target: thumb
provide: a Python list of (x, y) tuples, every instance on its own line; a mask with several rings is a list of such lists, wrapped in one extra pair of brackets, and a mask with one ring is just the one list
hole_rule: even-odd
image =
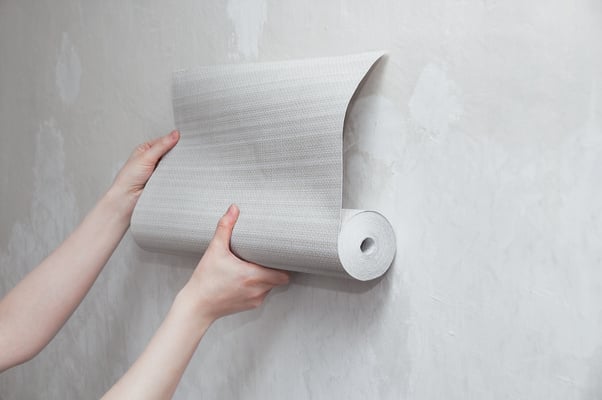
[(175, 130), (169, 134), (165, 136), (159, 138), (150, 143), (152, 145), (144, 152), (144, 156), (150, 163), (156, 164), (163, 155), (164, 155), (175, 146), (179, 139), (179, 132)]
[(230, 241), (232, 233), (240, 212), (238, 208), (234, 203), (228, 209), (225, 214), (221, 217), (219, 221), (214, 235), (213, 242), (220, 247), (227, 249), (229, 252), (230, 246)]

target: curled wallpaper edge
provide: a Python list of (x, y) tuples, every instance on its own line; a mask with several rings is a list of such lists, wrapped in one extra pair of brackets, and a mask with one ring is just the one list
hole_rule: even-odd
[(181, 132), (180, 143), (162, 159), (148, 183), (133, 213), (131, 227), (134, 239), (142, 247), (148, 250), (178, 254), (201, 255), (211, 239), (216, 222), (230, 203), (237, 203), (242, 213), (233, 234), (231, 245), (233, 252), (243, 259), (270, 267), (302, 272), (365, 280), (373, 279), (384, 274), (391, 264), (395, 253), (395, 236), (391, 226), (384, 216), (374, 211), (341, 209), (343, 165), (342, 144), (343, 124), (350, 100), (371, 68), (384, 53), (375, 52), (347, 56), (262, 63), (211, 66), (173, 73), (173, 103), (176, 126)]

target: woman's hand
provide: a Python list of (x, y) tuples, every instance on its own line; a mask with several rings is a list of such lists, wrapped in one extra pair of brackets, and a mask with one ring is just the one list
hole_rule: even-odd
[(174, 130), (168, 135), (154, 139), (139, 146), (135, 149), (116, 177), (110, 190), (128, 210), (131, 213), (145, 185), (155, 169), (160, 159), (170, 150), (175, 146), (180, 137), (179, 132)]
[(138, 146), (119, 173), (110, 189), (70, 236), (36, 268), (30, 273), (0, 301), (0, 371), (21, 363), (35, 356), (57, 333), (83, 299), (128, 228), (131, 215), (137, 199), (161, 157), (176, 145), (180, 134), (175, 131), (169, 135)]
[(267, 294), (273, 287), (288, 283), (289, 279), (288, 273), (263, 267), (240, 260), (230, 250), (230, 238), (239, 213), (238, 207), (232, 205), (220, 220), (213, 239), (189, 281), (177, 296), (167, 316), (140, 357), (128, 371), (105, 395), (102, 399), (171, 399), (178, 383), (205, 332), (216, 319), (226, 315), (254, 308), (260, 305)]
[(181, 294), (191, 300), (200, 318), (211, 322), (223, 316), (258, 307), (273, 287), (289, 283), (289, 274), (283, 271), (271, 269), (241, 260), (230, 251), (230, 240), (234, 226), (238, 218), (239, 210), (236, 205), (231, 205), (225, 215), (220, 219), (213, 239), (186, 286), (182, 290)]

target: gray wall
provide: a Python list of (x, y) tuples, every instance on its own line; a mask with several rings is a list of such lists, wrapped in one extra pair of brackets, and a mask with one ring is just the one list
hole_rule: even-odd
[[(215, 324), (203, 341), (176, 394), (177, 399), (593, 399), (602, 397), (602, 102), (602, 5), (598, 0), (484, 1), (416, 0), (392, 1), (250, 0), (208, 1), (0, 1), (0, 295), (10, 288), (67, 235), (105, 189), (135, 144), (171, 130), (170, 71), (197, 65), (347, 54), (376, 49), (387, 49), (390, 57), (379, 65), (349, 113), (346, 130), (346, 207), (382, 210), (392, 222), (398, 235), (398, 256), (385, 278), (368, 284), (298, 275), (290, 286), (273, 294), (262, 309), (230, 317)], [(196, 260), (145, 253), (126, 237), (83, 304), (47, 349), (33, 361), (0, 375), (1, 399), (92, 398), (100, 396), (135, 360), (190, 274)]]

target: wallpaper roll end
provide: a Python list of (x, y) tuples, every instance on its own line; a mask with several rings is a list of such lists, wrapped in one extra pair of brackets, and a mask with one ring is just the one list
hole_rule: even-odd
[(396, 253), (396, 240), (394, 231), (388, 220), (381, 214), (375, 211), (343, 209), (341, 215), (341, 228), (338, 240), (338, 251), (341, 264), (347, 273), (355, 279), (363, 281), (371, 280), (381, 276), (390, 268)]

